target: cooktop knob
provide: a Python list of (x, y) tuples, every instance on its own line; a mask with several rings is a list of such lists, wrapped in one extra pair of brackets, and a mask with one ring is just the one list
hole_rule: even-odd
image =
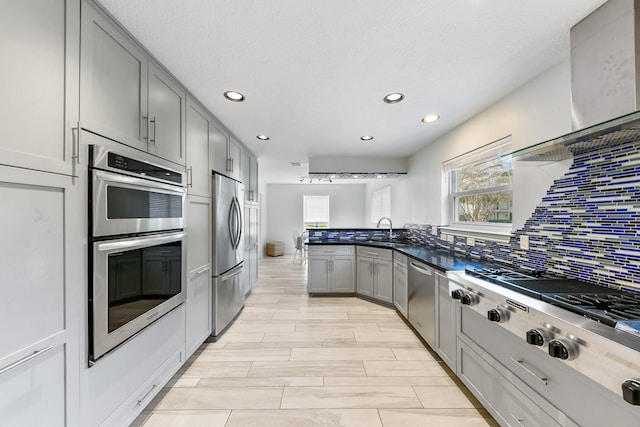
[(463, 292), (461, 289), (456, 289), (452, 291), (451, 292), (451, 298), (456, 300), (460, 300), (464, 293)]
[(475, 295), (466, 293), (461, 296), (461, 304), (466, 305), (470, 305), (468, 306), (474, 305), (478, 303), (478, 297)]
[(558, 358), (564, 360), (573, 360), (577, 355), (577, 349), (575, 345), (565, 340), (558, 339), (554, 339), (549, 342), (548, 354), (555, 358)]
[(629, 403), (633, 405), (640, 405), (640, 379), (627, 379), (622, 385), (622, 392), (624, 400)]
[(498, 307), (487, 311), (487, 319), (493, 322), (502, 323), (508, 320), (509, 314), (508, 310), (505, 309), (501, 307)]
[(531, 329), (526, 332), (526, 340), (529, 344), (538, 346), (542, 346), (549, 340), (549, 336), (547, 332), (539, 329)]

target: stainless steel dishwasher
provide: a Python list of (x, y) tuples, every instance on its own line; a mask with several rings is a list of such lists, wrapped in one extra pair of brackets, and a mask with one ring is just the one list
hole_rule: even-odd
[(436, 277), (433, 269), (425, 264), (410, 259), (408, 273), (408, 306), (409, 322), (433, 350), (435, 348), (435, 295)]

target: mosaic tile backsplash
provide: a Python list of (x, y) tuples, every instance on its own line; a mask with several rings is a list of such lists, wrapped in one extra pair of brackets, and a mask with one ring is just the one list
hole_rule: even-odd
[[(419, 224), (406, 224), (407, 238), (415, 243), (438, 247), (471, 258), (524, 269), (543, 270), (565, 277), (605, 286), (619, 287), (634, 291), (640, 291), (640, 142), (634, 142), (576, 157), (568, 172), (551, 186), (546, 195), (522, 228), (513, 233), (508, 244), (478, 240), (472, 246), (466, 245), (466, 238), (456, 236), (453, 243), (441, 239), (441, 232), (437, 227)], [(529, 250), (521, 250), (519, 243), (521, 235), (529, 236)]]

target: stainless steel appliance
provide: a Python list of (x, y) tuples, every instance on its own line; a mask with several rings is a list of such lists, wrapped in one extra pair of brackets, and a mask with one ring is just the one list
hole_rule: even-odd
[(213, 293), (212, 340), (216, 340), (222, 334), (243, 308), (245, 296), (242, 279), (244, 250), (243, 237), (243, 214), (244, 188), (243, 184), (222, 175), (213, 174), (213, 222), (212, 226), (213, 234)]
[[(89, 365), (133, 336), (162, 316), (185, 301), (184, 277), (186, 257), (184, 223), (185, 201), (184, 174), (171, 168), (158, 159), (125, 147), (109, 149), (109, 141), (105, 145), (89, 144), (89, 268)], [(97, 141), (102, 141), (97, 137), (91, 136)]]
[[(640, 415), (640, 392), (640, 335), (632, 330), (628, 332), (621, 331), (619, 325), (629, 326), (637, 321), (640, 307), (640, 295), (618, 289), (592, 285), (574, 280), (560, 278), (536, 272), (521, 272), (503, 269), (470, 269), (463, 272), (448, 272), (451, 297), (462, 304), (461, 322), (464, 323), (464, 309), (480, 314), (490, 324), (495, 324), (519, 338), (523, 344), (517, 355), (507, 358), (499, 348), (494, 348), (498, 358), (505, 356), (504, 363), (523, 375), (535, 379), (534, 383), (541, 395), (553, 396), (549, 400), (581, 425), (599, 425), (606, 420), (614, 425), (633, 425)], [(467, 328), (478, 331), (477, 335), (470, 337), (473, 341), (484, 344), (491, 341), (486, 326), (483, 332), (482, 324)], [(590, 387), (570, 388), (567, 383), (574, 378), (584, 378), (583, 383), (595, 382)], [(611, 405), (607, 414), (597, 410), (597, 405)], [(584, 406), (591, 404), (595, 410), (585, 416)], [(543, 368), (530, 366), (535, 362)]]
[(436, 299), (435, 295), (436, 279), (433, 269), (425, 264), (410, 259), (408, 262), (408, 308), (409, 322), (432, 349), (435, 349), (435, 303)]

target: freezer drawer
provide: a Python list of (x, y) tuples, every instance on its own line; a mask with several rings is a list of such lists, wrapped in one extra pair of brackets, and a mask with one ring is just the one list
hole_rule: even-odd
[(245, 297), (242, 278), (243, 272), (243, 263), (228, 272), (220, 276), (213, 278), (213, 308), (214, 312), (212, 318), (213, 322), (212, 329), (212, 336), (217, 337), (221, 335), (240, 312), (244, 305)]

